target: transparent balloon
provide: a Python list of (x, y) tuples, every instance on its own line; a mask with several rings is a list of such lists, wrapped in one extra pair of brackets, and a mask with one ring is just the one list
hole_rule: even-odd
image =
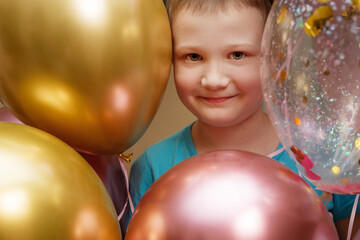
[(325, 1), (296, 1), (278, 0), (274, 4), (267, 21), (263, 37), (261, 63), (261, 74), (264, 98), (269, 115), (281, 141), (303, 175), (319, 188), (325, 191), (343, 194), (354, 194), (360, 192), (360, 112), (359, 108), (360, 86), (360, 1), (343, 1), (339, 0)]

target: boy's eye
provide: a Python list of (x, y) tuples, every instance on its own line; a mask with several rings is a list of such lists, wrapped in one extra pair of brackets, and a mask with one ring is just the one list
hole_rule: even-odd
[(195, 53), (191, 53), (192, 54), (188, 54), (186, 57), (188, 60), (193, 61), (198, 61), (202, 59), (200, 55)]
[(245, 54), (242, 52), (233, 52), (231, 56), (233, 59), (238, 60), (239, 60), (245, 57)]

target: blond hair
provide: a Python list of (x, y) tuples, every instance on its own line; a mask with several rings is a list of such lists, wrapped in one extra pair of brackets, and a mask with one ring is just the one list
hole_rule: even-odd
[(269, 12), (271, 8), (270, 0), (164, 0), (169, 17), (171, 22), (174, 14), (181, 9), (185, 8), (184, 9), (192, 11), (194, 13), (215, 12), (221, 10), (225, 10), (231, 6), (244, 7), (252, 7), (256, 8), (260, 12), (266, 22), (266, 20)]

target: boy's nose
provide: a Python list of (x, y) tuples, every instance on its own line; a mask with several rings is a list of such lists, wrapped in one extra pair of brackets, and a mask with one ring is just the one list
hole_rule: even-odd
[(201, 79), (201, 85), (206, 88), (213, 90), (217, 90), (219, 89), (226, 88), (228, 85), (230, 81), (229, 77), (227, 77), (225, 73), (222, 72), (219, 68), (215, 67), (211, 67), (207, 72)]

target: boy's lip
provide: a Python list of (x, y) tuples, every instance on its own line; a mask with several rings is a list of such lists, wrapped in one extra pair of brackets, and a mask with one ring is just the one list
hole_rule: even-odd
[(228, 96), (224, 97), (202, 97), (200, 98), (208, 102), (213, 103), (221, 103), (226, 101), (234, 97), (235, 96)]

